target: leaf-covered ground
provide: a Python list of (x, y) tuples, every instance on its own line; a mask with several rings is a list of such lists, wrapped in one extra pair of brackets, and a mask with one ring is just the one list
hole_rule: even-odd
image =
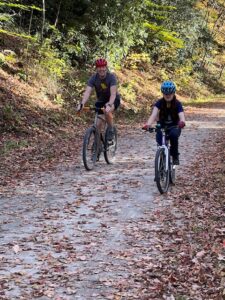
[[(160, 196), (153, 181), (155, 144), (154, 137), (140, 131), (141, 124), (124, 126), (119, 125), (119, 150), (117, 163), (113, 165), (106, 165), (102, 157), (94, 172), (85, 172), (80, 157), (82, 129), (78, 137), (76, 146), (72, 147), (74, 141), (60, 144), (52, 143), (52, 147), (57, 152), (63, 146), (68, 147), (66, 153), (73, 151), (74, 155), (60, 156), (57, 160), (62, 162), (48, 171), (46, 165), (43, 172), (36, 168), (42, 160), (34, 152), (30, 163), (24, 171), (26, 176), (22, 180), (20, 169), (17, 176), (10, 180), (10, 173), (4, 178), (6, 185), (1, 187), (0, 210), (0, 299), (41, 299), (69, 300), (76, 299), (139, 299), (196, 300), (223, 299), (224, 290), (225, 236), (224, 222), (225, 168), (224, 162), (225, 136), (225, 104), (223, 100), (197, 108), (187, 107), (187, 126), (181, 136), (181, 165), (177, 171), (177, 181), (167, 195)], [(13, 169), (11, 160), (3, 163)]]

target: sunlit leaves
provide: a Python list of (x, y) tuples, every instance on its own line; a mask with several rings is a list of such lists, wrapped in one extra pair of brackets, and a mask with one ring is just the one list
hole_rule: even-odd
[(184, 41), (178, 38), (176, 38), (177, 33), (173, 32), (166, 31), (164, 27), (162, 26), (158, 26), (154, 24), (150, 23), (144, 23), (144, 26), (152, 31), (153, 31), (154, 36), (155, 36), (161, 40), (165, 42), (171, 42), (178, 48), (183, 48), (184, 46)]
[(24, 39), (28, 39), (34, 41), (36, 41), (36, 38), (33, 37), (28, 35), (15, 33), (16, 32), (5, 31), (7, 30), (0, 29), (0, 33), (10, 36), (14, 36)]
[(3, 6), (11, 8), (15, 8), (25, 10), (31, 10), (31, 9), (33, 10), (42, 11), (42, 9), (38, 7), (33, 5), (29, 6), (30, 5), (25, 5), (13, 3), (0, 2), (0, 6)]

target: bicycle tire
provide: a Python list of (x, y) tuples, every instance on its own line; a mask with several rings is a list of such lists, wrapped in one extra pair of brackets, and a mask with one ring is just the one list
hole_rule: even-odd
[(155, 179), (157, 187), (160, 193), (162, 194), (167, 192), (169, 187), (169, 168), (166, 172), (166, 157), (165, 152), (163, 148), (159, 148), (156, 153), (155, 160)]
[(113, 164), (115, 162), (117, 147), (117, 130), (115, 126), (113, 126), (113, 140), (111, 141), (110, 142), (108, 138), (109, 132), (109, 128), (107, 127), (105, 134), (105, 142), (104, 157), (107, 164)]
[(84, 136), (83, 145), (83, 151), (82, 155), (83, 159), (83, 163), (87, 171), (88, 170), (89, 171), (93, 169), (97, 160), (98, 141), (97, 136), (96, 129), (93, 127), (89, 127), (91, 128), (88, 128)]

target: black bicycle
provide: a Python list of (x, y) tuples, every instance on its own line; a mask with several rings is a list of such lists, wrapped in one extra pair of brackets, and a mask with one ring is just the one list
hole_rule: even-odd
[[(176, 167), (173, 163), (172, 157), (170, 154), (170, 144), (168, 136), (168, 130), (165, 128), (161, 128), (160, 124), (157, 124), (155, 128), (149, 128), (148, 131), (150, 132), (154, 132), (161, 131), (162, 133), (162, 145), (158, 145), (155, 157), (155, 181), (158, 189), (161, 194), (166, 193), (168, 190), (170, 184), (175, 184), (175, 173)], [(176, 126), (170, 127), (170, 129), (174, 127), (178, 126)]]
[[(92, 170), (94, 167), (97, 161), (99, 161), (100, 157), (103, 151), (105, 160), (108, 164), (112, 164), (115, 160), (116, 153), (117, 147), (117, 130), (115, 126), (112, 127), (112, 132), (109, 132), (109, 127), (108, 127), (103, 113), (103, 109), (99, 108), (85, 108), (85, 110), (90, 110), (95, 111), (95, 116), (93, 125), (89, 128), (86, 131), (83, 142), (83, 149), (82, 153), (83, 161), (86, 170)], [(102, 121), (104, 126), (104, 131), (100, 132), (97, 126), (98, 119)]]

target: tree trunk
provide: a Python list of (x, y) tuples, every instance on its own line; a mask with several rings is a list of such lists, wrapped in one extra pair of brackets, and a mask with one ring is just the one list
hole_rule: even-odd
[(60, 2), (58, 8), (55, 22), (54, 26), (56, 27), (58, 23), (58, 20), (61, 6), (62, 0), (60, 0)]
[(220, 71), (219, 77), (218, 78), (220, 79), (223, 73), (225, 67), (225, 63), (223, 66), (222, 64), (222, 67)]
[(42, 25), (41, 40), (41, 44), (43, 41), (44, 32), (45, 20), (45, 0), (42, 0), (43, 6), (43, 20)]
[(33, 10), (32, 8), (31, 12), (29, 25), (29, 29), (28, 30), (30, 36), (31, 33), (31, 29), (33, 14)]

